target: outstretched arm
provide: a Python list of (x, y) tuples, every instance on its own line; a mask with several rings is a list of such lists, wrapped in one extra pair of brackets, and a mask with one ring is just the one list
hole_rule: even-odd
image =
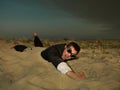
[(59, 64), (58, 63), (57, 69), (62, 73), (67, 75), (72, 78), (77, 79), (81, 79), (86, 77), (84, 73), (85, 72), (76, 73), (66, 64), (68, 63), (62, 62)]
[(72, 71), (69, 71), (65, 74), (72, 78), (77, 79), (82, 79), (86, 77), (84, 72), (76, 73)]

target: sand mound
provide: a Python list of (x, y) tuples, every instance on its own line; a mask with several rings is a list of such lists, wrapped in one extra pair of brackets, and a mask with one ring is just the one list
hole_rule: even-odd
[(1, 45), (0, 52), (0, 89), (3, 90), (120, 90), (120, 50), (116, 49), (105, 49), (104, 51), (99, 49), (82, 49), (80, 54), (77, 56), (79, 56), (78, 60), (69, 61), (70, 66), (77, 72), (83, 71), (86, 73), (87, 77), (86, 79), (79, 80), (75, 80), (68, 77), (69, 76), (64, 75), (57, 71), (55, 67), (50, 63), (46, 61), (40, 56), (40, 52), (45, 48), (36, 47), (32, 47), (32, 50), (28, 48), (23, 52), (18, 52), (13, 49), (9, 47), (13, 44), (11, 43), (7, 43), (7, 45), (5, 41), (0, 41), (0, 47)]

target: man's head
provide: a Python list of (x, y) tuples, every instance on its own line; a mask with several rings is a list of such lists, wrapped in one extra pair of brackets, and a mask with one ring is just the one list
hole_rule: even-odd
[(35, 31), (33, 34), (33, 37), (36, 37), (37, 35), (37, 33)]
[(74, 57), (78, 54), (80, 50), (80, 46), (76, 43), (74, 42), (70, 42), (70, 43), (66, 45), (64, 50), (63, 53), (62, 57), (64, 60), (68, 59), (72, 59)]

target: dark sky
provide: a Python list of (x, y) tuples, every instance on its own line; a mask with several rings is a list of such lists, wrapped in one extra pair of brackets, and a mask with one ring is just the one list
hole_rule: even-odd
[(16, 38), (25, 37), (32, 38), (32, 36), (33, 32), (37, 32), (40, 38), (45, 39), (62, 39), (66, 38), (75, 39), (120, 39), (120, 10), (119, 0), (0, 0), (0, 37), (11, 38)]

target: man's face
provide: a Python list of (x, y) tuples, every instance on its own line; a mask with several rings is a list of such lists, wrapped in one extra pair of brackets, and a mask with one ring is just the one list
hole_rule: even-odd
[(77, 54), (77, 52), (73, 46), (67, 47), (65, 45), (65, 48), (62, 55), (62, 59), (67, 60), (72, 58), (76, 56)]

